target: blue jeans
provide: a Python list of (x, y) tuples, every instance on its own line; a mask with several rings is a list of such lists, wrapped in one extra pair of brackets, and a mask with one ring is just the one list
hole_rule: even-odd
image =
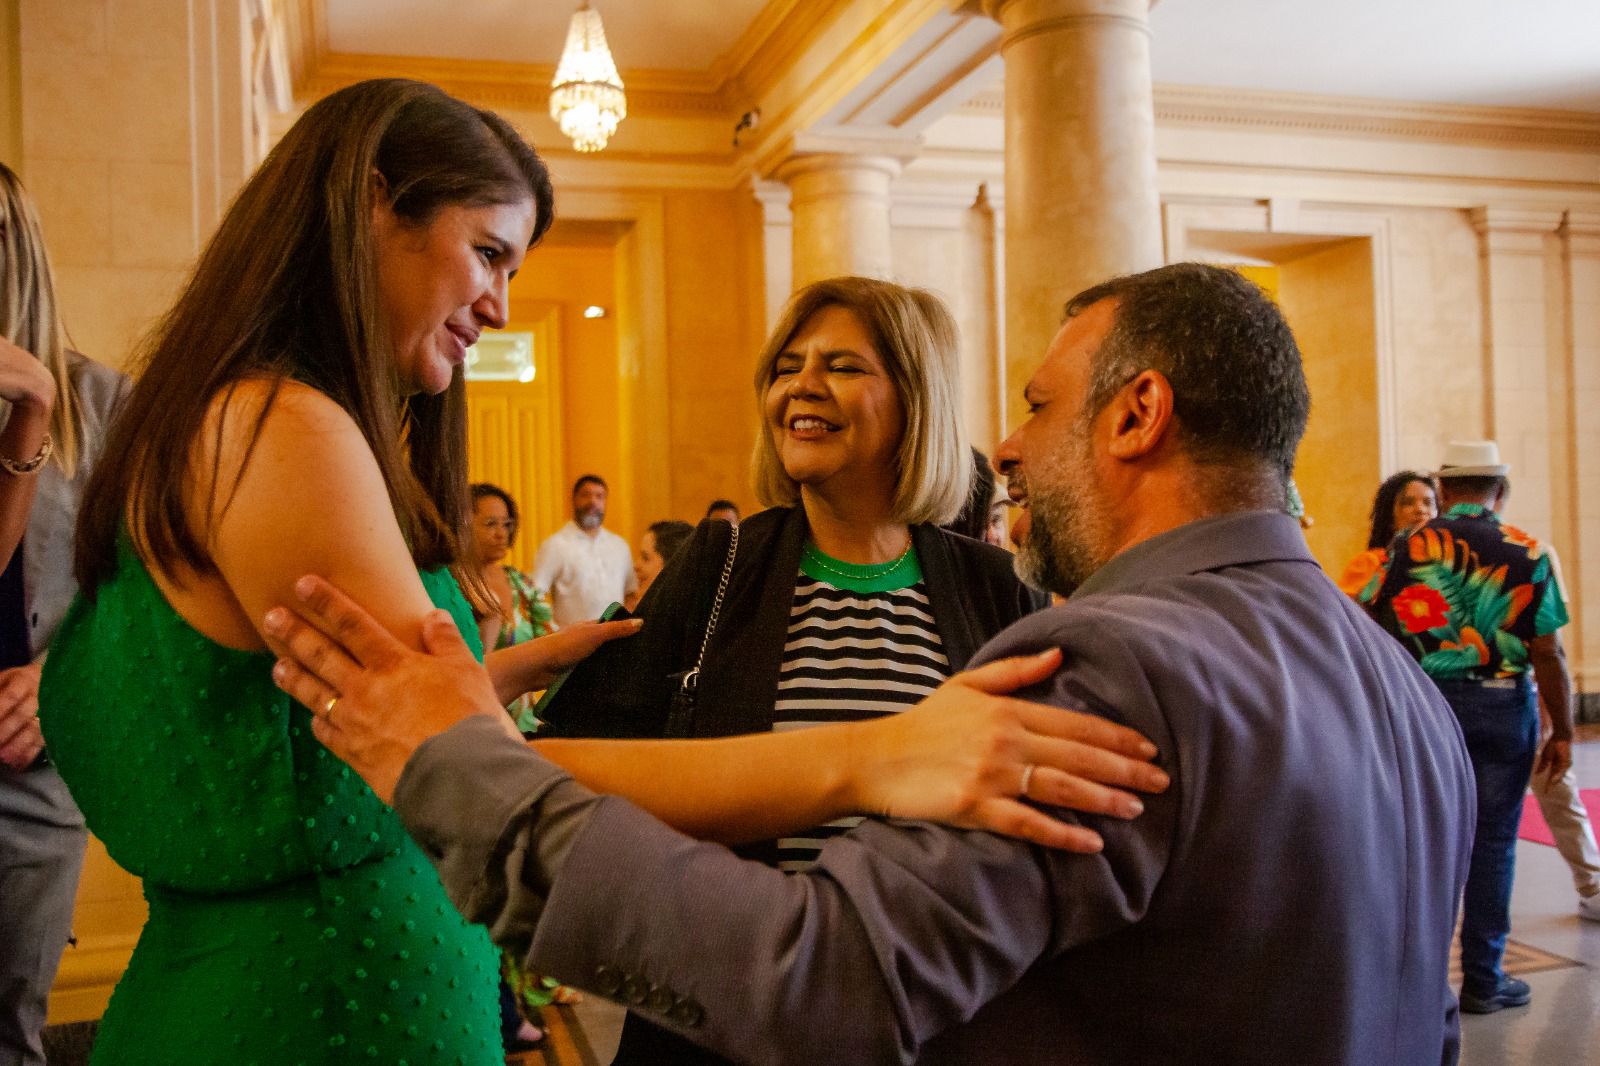
[(1503, 976), (1501, 962), (1509, 929), (1516, 840), (1522, 808), (1536, 754), (1539, 726), (1536, 692), (1526, 676), (1498, 687), (1470, 682), (1439, 682), (1438, 686), (1458, 718), (1475, 775), (1478, 811), (1462, 910), (1461, 938), (1464, 991), (1477, 995), (1492, 994)]

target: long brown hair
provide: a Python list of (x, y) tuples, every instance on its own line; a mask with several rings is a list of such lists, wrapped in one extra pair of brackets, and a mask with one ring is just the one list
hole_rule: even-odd
[[(195, 530), (185, 510), (186, 488), (196, 476), (206, 477), (213, 500), (228, 500), (237, 484), (219, 486), (222, 427), (210, 471), (194, 470), (195, 445), (212, 402), (248, 379), (268, 379), (274, 386), (254, 425), (241, 474), (283, 380), (299, 381), (329, 396), (355, 420), (379, 464), (400, 527), (418, 567), (454, 566), (468, 591), (483, 592), (480, 577), (457, 565), (471, 514), (467, 499), (464, 378), (459, 370), (443, 395), (402, 397), (382, 316), (371, 222), (377, 195), (407, 224), (426, 225), (443, 207), (535, 200), (535, 244), (551, 223), (552, 192), (546, 168), (531, 147), (503, 120), (418, 81), (383, 79), (359, 83), (325, 97), (302, 116), (244, 186), (198, 261), (187, 286), (145, 344), (136, 385), (110, 432), (104, 454), (85, 493), (78, 531), (76, 573), (88, 595), (114, 572), (116, 537), (125, 520), (147, 560), (171, 573), (179, 562), (199, 575), (216, 572), (205, 546), (210, 529)], [(208, 524), (225, 511), (225, 503), (210, 510)]]

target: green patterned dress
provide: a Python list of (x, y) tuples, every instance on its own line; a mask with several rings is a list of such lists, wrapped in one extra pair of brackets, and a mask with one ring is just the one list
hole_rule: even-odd
[[(349, 768), (315, 741), (308, 712), (276, 689), (270, 678), (273, 655), (225, 648), (194, 631), (169, 605), (124, 537), (116, 573), (91, 602), (80, 596), (59, 630), (44, 671), (40, 711), (50, 752), (94, 832), (119, 864), (143, 878), (150, 915), (127, 972), (116, 988), (99, 1031), (92, 1062), (108, 1066), (360, 1062), (497, 1066), (503, 1061), (498, 1025), (497, 956), (483, 931), (467, 924), (449, 902), (433, 869), (394, 815)], [(479, 644), (469, 607), (447, 571), (421, 575), (432, 602), (450, 611), (470, 645)]]

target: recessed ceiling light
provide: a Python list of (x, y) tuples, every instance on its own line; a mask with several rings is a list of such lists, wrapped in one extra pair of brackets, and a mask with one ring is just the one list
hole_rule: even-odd
[(607, 309), (598, 305), (588, 305), (583, 312), (583, 316), (587, 319), (599, 319), (607, 316)]

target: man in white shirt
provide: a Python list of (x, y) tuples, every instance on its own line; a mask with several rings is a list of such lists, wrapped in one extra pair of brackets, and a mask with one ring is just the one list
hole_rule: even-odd
[(544, 542), (538, 550), (530, 576), (534, 586), (545, 590), (551, 599), (554, 617), (559, 625), (596, 619), (611, 602), (621, 602), (637, 588), (630, 547), (621, 537), (603, 528), (608, 487), (600, 476), (586, 473), (575, 482), (572, 495), (573, 519)]

